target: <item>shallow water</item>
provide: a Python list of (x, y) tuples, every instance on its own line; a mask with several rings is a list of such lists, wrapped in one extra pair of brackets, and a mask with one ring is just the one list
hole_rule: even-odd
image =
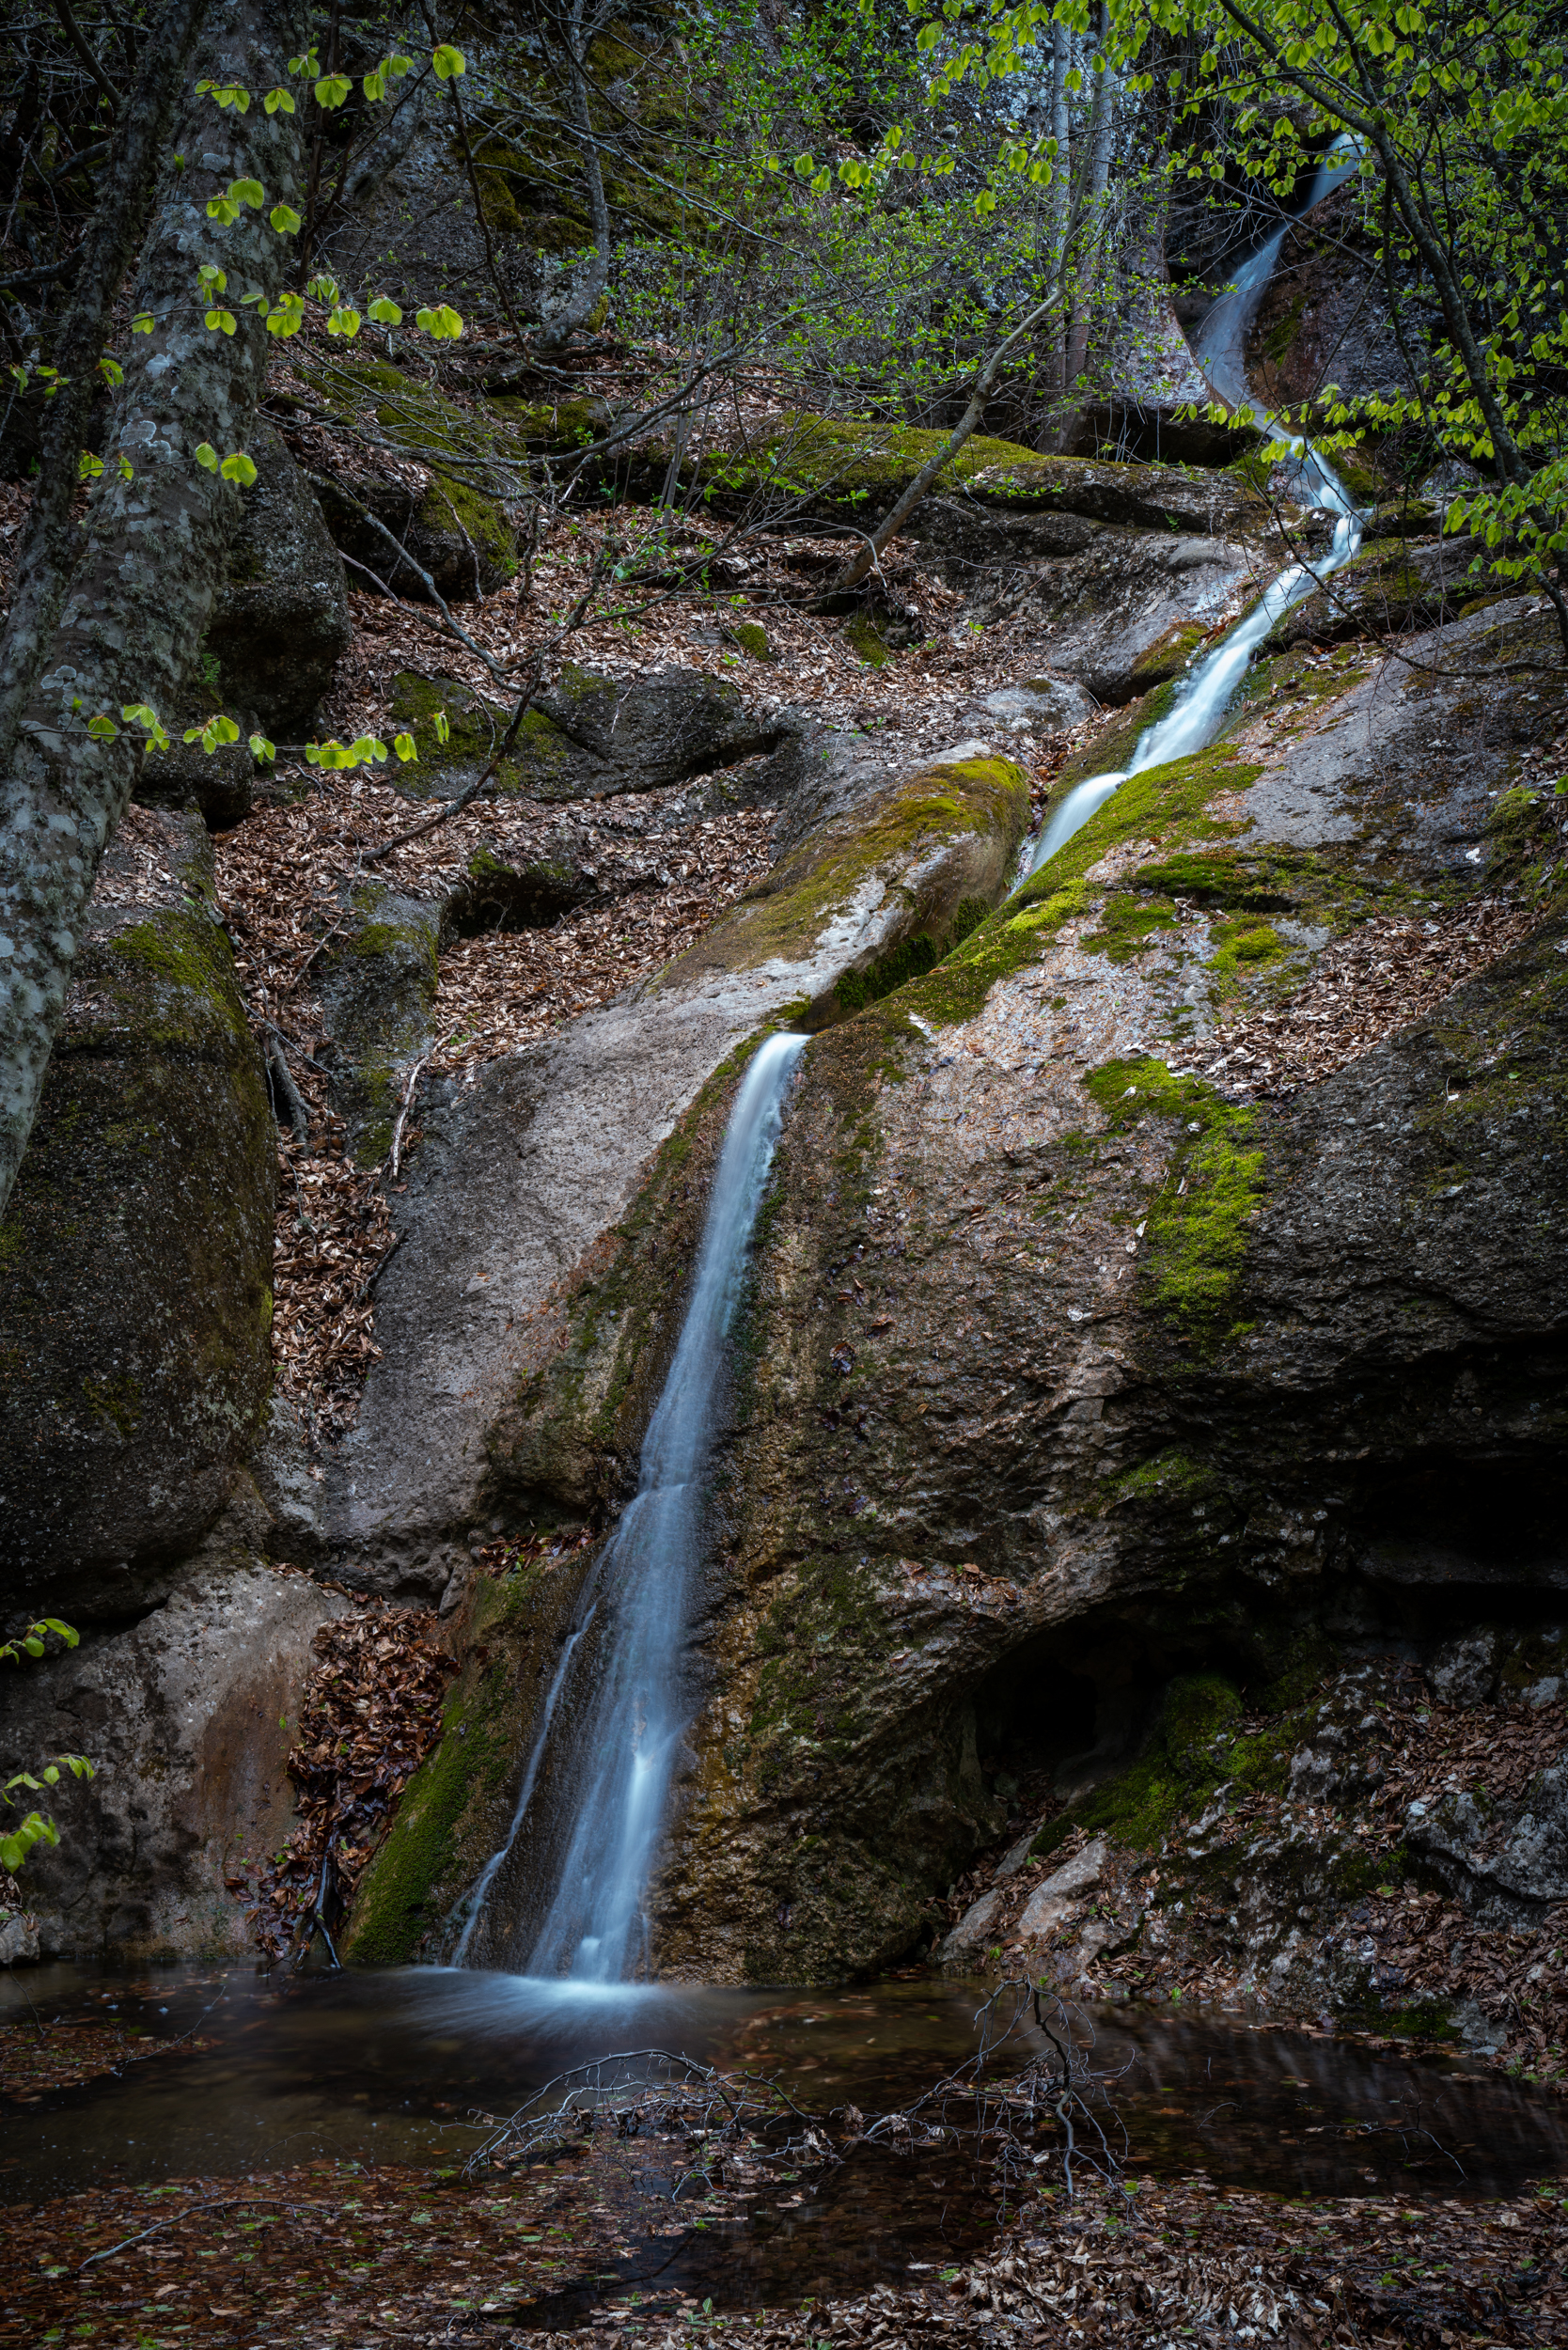
[[(566, 2067), (616, 2051), (656, 2047), (778, 2078), (801, 2104), (825, 2111), (855, 2102), (868, 2112), (901, 2106), (974, 2051), (986, 1987), (927, 1977), (825, 1993), (560, 1983), (456, 1969), (315, 1974), (285, 1982), (243, 1969), (169, 1968), (130, 1980), (84, 1966), (56, 1966), (10, 1976), (0, 1987), (3, 2020), (78, 2020), (112, 2012), (158, 2039), (196, 2031), (207, 2046), (175, 2050), (113, 2076), (6, 2106), (0, 2200), (27, 2201), (101, 2184), (269, 2170), (321, 2157), (455, 2166), (479, 2139), (474, 2110), (502, 2115)], [(1390, 2056), (1325, 2036), (1256, 2029), (1236, 2018), (1137, 2007), (1076, 2011), (1077, 2034), (1105, 2082), (1092, 2106), (1106, 2144), (1135, 2177), (1205, 2173), (1216, 2184), (1318, 2194), (1500, 2195), (1536, 2175), (1568, 2170), (1564, 2108), (1542, 2092), (1464, 2060)], [(750, 2236), (749, 2260), (780, 2236), (789, 2290), (893, 2272), (974, 2241), (986, 2211), (962, 2163), (950, 2154), (855, 2160), (798, 2202), (795, 2186), (724, 2233)], [(1001, 2055), (1001, 2070), (1024, 2062), (1042, 2046), (1030, 2026)]]

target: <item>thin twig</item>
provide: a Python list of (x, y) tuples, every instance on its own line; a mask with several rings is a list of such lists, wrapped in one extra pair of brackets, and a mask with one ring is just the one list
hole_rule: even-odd
[(438, 1042), (431, 1045), (412, 1067), (393, 1126), (388, 1167), (388, 1180), (396, 1180), (400, 1171), (402, 1136), (412, 1105), (418, 1078), (430, 1059), (444, 1047), (458, 1031), (454, 1024)]

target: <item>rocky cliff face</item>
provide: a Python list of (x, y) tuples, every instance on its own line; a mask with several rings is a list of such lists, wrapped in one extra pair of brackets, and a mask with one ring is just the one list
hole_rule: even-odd
[[(1513, 779), (1561, 729), (1561, 687), (1512, 706), (1474, 691), (1472, 673), (1547, 643), (1539, 618), (1501, 605), (1410, 649), (1421, 665), (1260, 672), (1220, 745), (1124, 787), (1068, 848), (934, 974), (819, 1041), (808, 1054), (757, 1276), (748, 1408), (729, 1465), (713, 1636), (713, 1684), (658, 1911), (669, 1964), (789, 1980), (879, 1963), (917, 1937), (924, 1901), (999, 1824), (998, 1772), (1133, 1752), (1163, 1684), (1208, 1664), (1268, 1682), (1325, 1625), (1342, 1641), (1435, 1637), (1477, 1606), (1550, 1606), (1566, 1573), (1555, 1504), (1562, 1428), (1563, 926), (1546, 908), (1561, 858), (1556, 810)], [(1378, 951), (1402, 976), (1358, 1030), (1334, 986), (1343, 958)]]
[[(749, 1049), (775, 1026), (811, 1029), (755, 1253), (714, 1489), (691, 1754), (653, 1905), (661, 1966), (717, 1980), (828, 1978), (934, 1944), (976, 1856), (1068, 1824), (1007, 1880), (1030, 1897), (1098, 1840), (1106, 1886), (1133, 1887), (1145, 1814), (1103, 1792), (1168, 1748), (1182, 1688), (1222, 1684), (1237, 1707), (1296, 1703), (1392, 1648), (1413, 1665), (1485, 1622), (1506, 1647), (1547, 1628), (1561, 1583), (1563, 854), (1557, 795), (1565, 688), (1544, 616), (1477, 578), (1410, 503), (1267, 643), (1215, 746), (1128, 783), (1038, 876), (1012, 889), (1042, 738), (1073, 736), (1055, 791), (1124, 760), (1278, 562), (1251, 460), (1232, 471), (1040, 459), (991, 444), (920, 514), (913, 572), (1017, 655), (1012, 683), (931, 706), (902, 748), (679, 665), (566, 676), (498, 789), (557, 827), (525, 870), (485, 851), (433, 891), (356, 882), (321, 941), (319, 1058), (354, 1155), (373, 1165), (434, 1031), (435, 971), (455, 927), (546, 920), (624, 887), (593, 844), (598, 804), (659, 793), (656, 838), (673, 848), (718, 809), (763, 810), (768, 871), (660, 975), (472, 1074), (429, 1078), (375, 1281), (375, 1357), (352, 1433), (318, 1456), (283, 1416), (263, 1434), (274, 1117), (203, 875), (204, 829), (189, 806), (136, 809), (123, 837), (27, 1175), (7, 1227), (8, 1497), (18, 1600), (86, 1623), (86, 1645), (9, 1693), (7, 1755), (86, 1747), (106, 1769), (62, 1808), (73, 1842), (35, 1874), (44, 1948), (239, 1949), (234, 1858), (288, 1825), (278, 1718), (296, 1719), (314, 1632), (355, 1590), (439, 1605), (458, 1671), (440, 1740), (362, 1882), (348, 1943), (369, 1960), (449, 1954), (466, 1890), (505, 1829), (583, 1577), (627, 1494), (676, 1331), (727, 1108)], [(290, 538), (290, 580), (244, 589), (268, 623), (253, 700), (278, 691), (276, 632), (293, 610), (311, 660), (291, 681), (300, 711), (322, 691), (344, 600), (312, 507)], [(823, 516), (893, 495), (931, 437), (913, 434), (846, 485), (839, 427), (792, 443), (792, 479), (817, 448)], [(487, 755), (494, 713), (463, 688), (443, 752), (405, 672), (387, 694), (431, 754), (418, 785), (445, 793)], [(1401, 1860), (1484, 1903), (1469, 1817), (1443, 1812)], [(1544, 1849), (1511, 1813), (1502, 1844), (1547, 1902)], [(1318, 1919), (1353, 1897), (1326, 1860), (1309, 1897)], [(1377, 1992), (1353, 1971), (1309, 1975), (1341, 2004)], [(1343, 1698), (1300, 1737), (1353, 1736)]]

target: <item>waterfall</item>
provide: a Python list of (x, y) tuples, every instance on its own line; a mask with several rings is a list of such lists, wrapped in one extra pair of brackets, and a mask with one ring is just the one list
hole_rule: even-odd
[[(685, 1666), (693, 1595), (704, 1531), (704, 1474), (719, 1422), (729, 1334), (742, 1289), (748, 1249), (781, 1125), (784, 1095), (806, 1038), (776, 1034), (759, 1047), (742, 1081), (725, 1135), (684, 1322), (642, 1449), (638, 1489), (600, 1557), (546, 1700), (507, 1840), (481, 1873), (456, 1956), (468, 1961), (484, 1918), (483, 1946), (508, 1951), (520, 1931), (488, 1919), (485, 1905), (519, 1839), (528, 1830), (537, 1872), (554, 1887), (525, 1963), (528, 1973), (600, 1984), (625, 1981), (646, 1961), (648, 1936), (642, 1899), (664, 1827), (669, 1786), (690, 1715)], [(546, 1746), (553, 1744), (552, 1794), (558, 1830), (554, 1837), (529, 1819)], [(588, 1649), (579, 1646), (597, 1614), (599, 1637)]]
[[(1170, 711), (1141, 734), (1128, 767), (1085, 777), (1050, 811), (1029, 866), (1038, 872), (1129, 777), (1200, 750), (1215, 738), (1254, 650), (1285, 612), (1352, 558), (1361, 543), (1360, 516), (1331, 469), (1305, 440), (1287, 434), (1310, 506), (1336, 516), (1328, 555), (1313, 565), (1291, 564), (1277, 576), (1253, 610), (1229, 633), (1184, 683)], [(1246, 334), (1275, 266), (1289, 222), (1239, 269), (1231, 285), (1205, 315), (1194, 341), (1195, 354), (1213, 384), (1234, 407), (1249, 403), (1242, 358)], [(1319, 164), (1304, 210), (1309, 212), (1358, 164), (1359, 151), (1352, 141), (1341, 137)], [(1266, 431), (1275, 421), (1260, 411)]]

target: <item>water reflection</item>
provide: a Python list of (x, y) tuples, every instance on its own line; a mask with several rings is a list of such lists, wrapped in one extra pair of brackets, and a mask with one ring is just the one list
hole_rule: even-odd
[[(472, 2112), (506, 2113), (559, 2071), (609, 2053), (652, 2046), (779, 2078), (804, 2106), (877, 2110), (904, 2105), (975, 2049), (986, 1987), (921, 1978), (814, 1994), (596, 1983), (430, 1969), (267, 1979), (248, 1970), (172, 1969), (134, 1980), (57, 1966), (0, 1984), (0, 2013), (8, 2024), (115, 2015), (165, 2041), (195, 2030), (197, 2040), (107, 2077), (7, 2107), (0, 2198), (17, 2203), (102, 2184), (267, 2170), (323, 2157), (457, 2166), (480, 2136)], [(1217, 2186), (1266, 2187), (1292, 2194), (1497, 2195), (1568, 2165), (1561, 2107), (1542, 2092), (1464, 2060), (1389, 2055), (1308, 2033), (1254, 2029), (1240, 2020), (1142, 2008), (1079, 2012), (1076, 2029), (1101, 2079), (1093, 2108), (1106, 2143), (1132, 2177), (1205, 2174)], [(763, 2178), (728, 2217), (665, 2246), (655, 2233), (628, 2280), (651, 2259), (689, 2289), (723, 2299), (839, 2291), (960, 2256), (983, 2238), (995, 2208), (961, 2154), (941, 2151), (861, 2156), (820, 2177)], [(1029, 2027), (1002, 2059), (1019, 2064), (1040, 2050)]]

